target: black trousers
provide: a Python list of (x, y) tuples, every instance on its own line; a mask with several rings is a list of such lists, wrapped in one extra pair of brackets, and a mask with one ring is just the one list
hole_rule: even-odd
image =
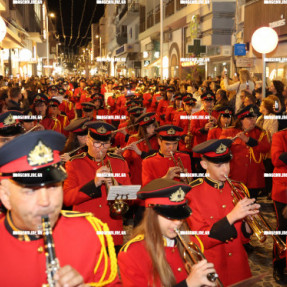
[[(276, 213), (277, 219), (277, 230), (280, 231), (286, 231), (287, 229), (287, 219), (283, 217), (282, 212), (286, 205), (287, 204), (275, 201), (274, 200), (274, 205)], [(282, 270), (286, 268), (286, 258), (280, 258), (277, 246), (274, 243), (273, 252), (273, 268), (279, 269)], [(285, 244), (286, 242), (286, 235), (279, 235)]]
[[(270, 158), (268, 158), (263, 161), (265, 168), (265, 172), (268, 173), (273, 173), (274, 167)], [(272, 189), (272, 177), (265, 177), (265, 194), (267, 195), (271, 193)]]

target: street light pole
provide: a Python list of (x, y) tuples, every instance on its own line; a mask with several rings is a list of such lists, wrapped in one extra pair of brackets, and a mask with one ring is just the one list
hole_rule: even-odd
[(265, 95), (266, 83), (266, 67), (265, 56), (276, 48), (278, 44), (278, 36), (275, 30), (270, 27), (261, 27), (254, 32), (252, 36), (251, 42), (254, 49), (258, 52), (262, 54), (262, 65), (263, 69), (262, 78), (262, 95), (264, 99), (266, 95), (266, 93)]
[(160, 0), (160, 59), (161, 63), (160, 68), (160, 73), (161, 83), (163, 80), (163, 0)]
[(49, 35), (48, 20), (48, 12), (46, 15), (46, 24), (47, 22), (46, 28), (47, 26), (46, 33), (47, 31), (46, 36), (46, 47), (47, 63), (47, 74), (49, 77), (49, 67), (48, 69), (49, 63)]

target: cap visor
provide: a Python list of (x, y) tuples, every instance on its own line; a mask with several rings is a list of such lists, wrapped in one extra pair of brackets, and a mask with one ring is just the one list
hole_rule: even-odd
[(152, 208), (156, 211), (155, 212), (167, 218), (172, 219), (177, 219), (179, 220), (184, 219), (190, 216), (192, 211), (191, 211), (190, 207), (186, 204), (182, 204), (182, 205), (173, 206), (167, 205), (157, 205)]
[(13, 173), (13, 175), (12, 180), (18, 184), (25, 187), (30, 187), (43, 186), (55, 183), (61, 182), (65, 180), (67, 176), (66, 172), (60, 163), (50, 166), (34, 170), (20, 172), (16, 173), (17, 172)]
[(202, 157), (209, 161), (213, 163), (225, 163), (231, 161), (232, 157), (233, 156), (229, 153), (225, 155), (224, 156), (212, 158), (212, 157), (204, 156)]

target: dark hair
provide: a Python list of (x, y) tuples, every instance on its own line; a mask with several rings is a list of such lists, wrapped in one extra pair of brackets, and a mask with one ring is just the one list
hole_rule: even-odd
[(280, 94), (281, 95), (283, 93), (284, 89), (284, 85), (281, 81), (277, 80), (273, 80), (273, 84), (276, 90), (276, 94)]
[(0, 113), (3, 113), (4, 106), (5, 107), (7, 108), (7, 105), (5, 101), (6, 100), (0, 100)]
[(10, 89), (9, 94), (11, 99), (16, 99), (19, 95), (21, 92), (20, 88), (16, 87), (14, 87)]
[(219, 89), (215, 92), (219, 94), (220, 94), (221, 98), (221, 101), (224, 100), (228, 101), (227, 95), (226, 91), (222, 89)]
[(256, 103), (256, 99), (257, 101), (256, 97), (249, 93), (247, 95), (246, 93), (246, 98), (248, 98), (252, 103), (252, 105), (255, 105)]

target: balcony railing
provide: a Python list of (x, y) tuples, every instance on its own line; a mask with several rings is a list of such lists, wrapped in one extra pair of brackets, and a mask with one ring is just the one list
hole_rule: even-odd
[(149, 28), (153, 26), (154, 24), (154, 19), (153, 10), (152, 10), (150, 11), (149, 12), (147, 18), (147, 28)]
[(174, 10), (174, 0), (171, 0), (166, 4), (165, 9), (165, 17), (168, 17), (172, 15), (172, 13), (173, 15), (175, 11)]
[(155, 20), (155, 24), (159, 23), (160, 21), (160, 5), (157, 5), (155, 8), (155, 16), (154, 14)]
[(177, 11), (182, 9), (183, 8), (187, 6), (187, 4), (180, 4), (181, 0), (176, 0), (176, 9)]

